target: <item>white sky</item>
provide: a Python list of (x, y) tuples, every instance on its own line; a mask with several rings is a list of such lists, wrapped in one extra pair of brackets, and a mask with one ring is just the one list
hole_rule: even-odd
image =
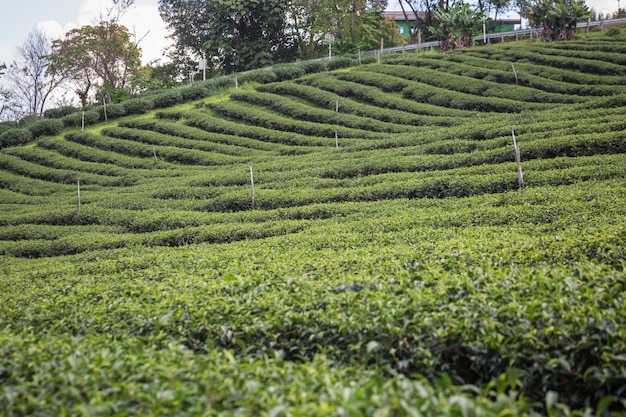
[[(31, 30), (36, 27), (40, 28), (52, 38), (59, 38), (67, 31), (73, 28), (88, 24), (93, 24), (97, 22), (97, 17), (111, 5), (111, 0), (0, 0), (0, 62), (8, 63), (13, 59), (16, 47), (24, 41)], [(154, 60), (163, 59), (163, 51), (171, 42), (166, 38), (167, 32), (158, 13), (158, 0), (136, 0), (135, 5), (127, 11), (122, 20), (131, 32), (135, 32), (140, 37), (146, 35), (140, 45), (142, 49), (142, 62), (147, 63)], [(597, 12), (607, 14), (617, 10), (619, 0), (586, 0), (586, 4)], [(400, 10), (396, 0), (390, 0), (388, 10)], [(622, 0), (621, 8), (626, 6), (626, 0)]]
[[(17, 46), (24, 42), (29, 32), (37, 27), (44, 31), (51, 38), (58, 38), (71, 29), (85, 25), (97, 23), (97, 18), (112, 5), (112, 0), (0, 0), (0, 62), (8, 63), (13, 59)], [(158, 12), (158, 0), (136, 0), (134, 5), (125, 13), (121, 21), (129, 30), (140, 38), (145, 36), (139, 45), (142, 50), (142, 62), (146, 63), (159, 59), (163, 60), (163, 51), (171, 42), (166, 38), (167, 32)]]

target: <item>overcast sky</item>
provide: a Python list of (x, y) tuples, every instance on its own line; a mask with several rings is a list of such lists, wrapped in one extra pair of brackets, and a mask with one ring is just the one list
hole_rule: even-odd
[[(16, 47), (24, 41), (30, 31), (37, 27), (41, 28), (50, 38), (58, 38), (71, 29), (85, 25), (97, 23), (97, 18), (112, 5), (112, 0), (0, 0), (0, 62), (8, 63), (14, 57)], [(134, 5), (127, 11), (121, 22), (140, 37), (145, 36), (139, 45), (142, 49), (142, 61), (146, 63), (163, 57), (163, 49), (171, 42), (166, 38), (167, 33), (158, 12), (158, 0), (136, 0)]]
[[(112, 4), (111, 0), (0, 0), (0, 62), (8, 63), (12, 60), (17, 46), (24, 42), (29, 32), (34, 28), (39, 27), (51, 38), (58, 38), (70, 29), (97, 22), (96, 18)], [(121, 22), (140, 37), (145, 36), (140, 45), (142, 49), (142, 59), (144, 63), (163, 58), (163, 50), (171, 42), (166, 38), (167, 32), (158, 13), (158, 0), (136, 0), (135, 5), (126, 12)], [(618, 0), (586, 0), (587, 5), (597, 12), (606, 14), (617, 10)], [(400, 10), (395, 0), (391, 0), (389, 4), (389, 10)], [(626, 0), (622, 0), (621, 7), (626, 7)]]

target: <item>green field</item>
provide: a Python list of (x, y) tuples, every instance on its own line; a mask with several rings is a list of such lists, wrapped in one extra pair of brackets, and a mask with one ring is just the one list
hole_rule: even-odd
[[(97, 108), (89, 110), (84, 132), (76, 125), (79, 114), (62, 115), (63, 130), (59, 135), (38, 137), (27, 144), (0, 148), (0, 416), (172, 415), (277, 416), (618, 416), (626, 411), (626, 30), (618, 36), (596, 33), (588, 39), (552, 44), (528, 42), (484, 46), (445, 54), (430, 52), (384, 55), (382, 63), (355, 64), (355, 60), (285, 65), (152, 94), (111, 107), (107, 123)], [(520, 147), (524, 188), (519, 187), (512, 133)]]

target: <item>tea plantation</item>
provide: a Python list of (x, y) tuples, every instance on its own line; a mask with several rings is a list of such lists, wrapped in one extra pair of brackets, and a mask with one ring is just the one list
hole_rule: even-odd
[[(380, 64), (370, 57), (359, 66), (353, 58), (285, 65), (150, 94), (108, 107), (107, 118), (97, 106), (85, 112), (85, 130), (80, 113), (52, 114), (32, 129), (0, 133), (0, 416), (201, 416), (618, 416), (626, 411), (626, 29), (565, 43), (545, 44), (530, 42), (484, 46), (445, 54), (430, 52), (385, 55)], [(520, 188), (513, 137), (519, 146), (524, 185)]]

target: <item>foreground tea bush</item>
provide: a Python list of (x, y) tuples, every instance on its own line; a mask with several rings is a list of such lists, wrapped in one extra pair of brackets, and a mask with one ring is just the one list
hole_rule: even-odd
[[(504, 391), (507, 386), (516, 386), (515, 374), (504, 377), (498, 385), (493, 386), (493, 396), (479, 395), (470, 387), (455, 387), (443, 378), (434, 388), (427, 380), (403, 378), (388, 379), (375, 371), (365, 371), (357, 367), (335, 366), (322, 356), (309, 363), (294, 363), (285, 360), (280, 352), (268, 357), (244, 359), (235, 357), (230, 351), (214, 351), (205, 355), (196, 355), (181, 345), (154, 340), (155, 347), (146, 349), (143, 341), (133, 338), (123, 341), (114, 341), (104, 336), (75, 338), (51, 335), (20, 337), (4, 331), (0, 336), (0, 355), (13, 358), (10, 365), (2, 370), (10, 373), (0, 389), (0, 411), (12, 415), (35, 415), (44, 414), (67, 415), (158, 415), (174, 413), (179, 416), (212, 415), (293, 415), (309, 416), (362, 415), (412, 415), (416, 413), (445, 416), (463, 416), (470, 412), (486, 416), (496, 416), (508, 412), (521, 416), (533, 415), (530, 403)], [(34, 358), (41, 366), (32, 370), (28, 365)]]
[[(0, 149), (0, 416), (56, 415), (466, 416), (625, 416), (626, 286), (626, 193), (625, 100), (620, 39), (599, 40), (542, 48), (534, 44), (490, 46), (445, 54), (401, 54), (382, 65), (348, 68), (357, 63), (351, 59), (240, 74), (238, 91), (234, 93), (234, 75), (171, 91), (158, 91), (118, 105), (104, 127), (100, 110), (82, 133), (75, 128), (56, 136), (43, 136)], [(521, 151), (525, 187), (520, 190), (512, 144), (513, 128)], [(60, 112), (64, 124), (75, 124), (77, 115)]]

